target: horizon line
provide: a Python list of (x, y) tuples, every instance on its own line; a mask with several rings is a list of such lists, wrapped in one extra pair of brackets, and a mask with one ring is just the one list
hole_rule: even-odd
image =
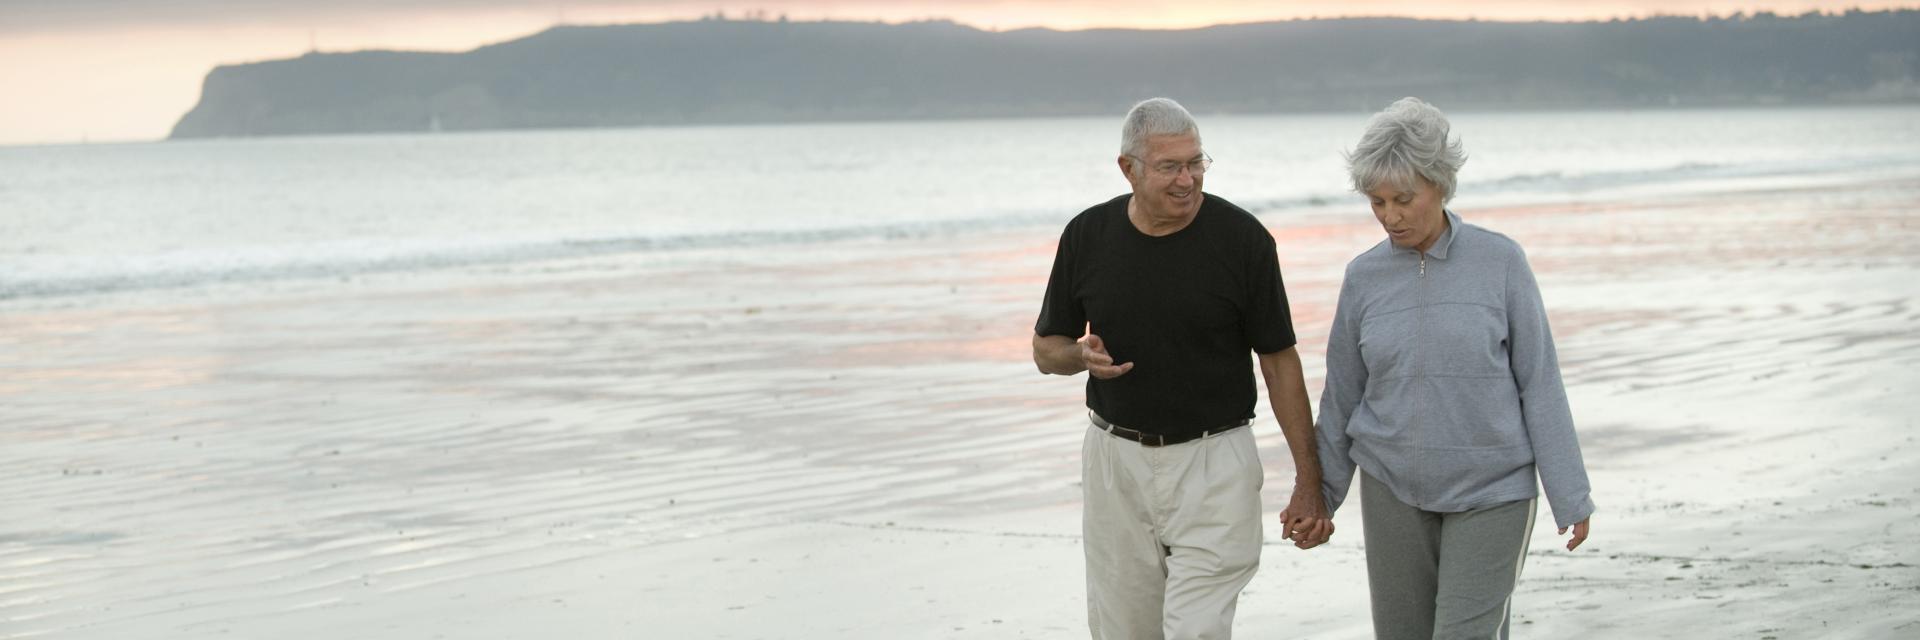
[(1911, 6), (1864, 10), (1856, 6), (1841, 10), (1812, 9), (1799, 13), (1781, 13), (1768, 10), (1749, 12), (1742, 10), (1721, 14), (1709, 11), (1696, 14), (1654, 12), (1637, 16), (1619, 16), (1576, 19), (1511, 19), (1467, 17), (1425, 17), (1390, 14), (1363, 14), (1299, 17), (1214, 23), (1210, 25), (1174, 27), (1101, 26), (1074, 28), (1058, 28), (1039, 24), (1009, 27), (988, 27), (945, 16), (932, 16), (903, 20), (840, 18), (799, 19), (746, 12), (745, 17), (727, 16), (720, 12), (693, 17), (650, 21), (614, 22), (569, 22), (563, 18), (545, 26), (514, 37), (482, 43), (466, 49), (400, 48), (364, 48), (327, 50), (316, 43), (300, 56), (263, 59), (221, 64), (225, 66), (295, 59), (306, 55), (372, 52), (444, 53), (458, 54), (523, 39), (560, 28), (603, 28), (707, 23), (798, 24), (873, 24), (891, 26), (946, 23), (988, 33), (1006, 33), (1035, 30), (1068, 33), (1106, 31), (1181, 32), (1240, 26), (1302, 22), (1361, 20), (1404, 20), (1408, 21), (1510, 24), (1600, 24), (1679, 19), (1700, 21), (1774, 19), (1792, 19), (1920, 12), (1920, 1)]

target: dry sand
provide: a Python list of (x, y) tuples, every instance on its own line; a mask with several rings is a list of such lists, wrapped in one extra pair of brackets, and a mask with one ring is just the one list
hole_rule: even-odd
[[(1081, 378), (1041, 377), (1028, 360), (1027, 343), (1057, 228), (1013, 232), (624, 255), (483, 270), (9, 303), (0, 307), (0, 505), (0, 636), (78, 638), (1084, 638), (1078, 483)], [(1466, 193), (1455, 203), (1466, 219), (1509, 234), (1527, 247), (1549, 305), (1599, 507), (1588, 546), (1569, 554), (1549, 526), (1539, 528), (1515, 604), (1519, 637), (1920, 638), (1920, 458), (1913, 421), (1920, 415), (1920, 175), (1882, 175), (1480, 210)], [(1362, 638), (1369, 634), (1358, 508), (1344, 509), (1331, 545), (1302, 553), (1270, 533), (1262, 570), (1240, 601), (1242, 637)], [(1272, 217), (1314, 396), (1341, 265), (1381, 236), (1359, 203)], [(1271, 513), (1289, 493), (1292, 469), (1263, 402), (1259, 429)]]

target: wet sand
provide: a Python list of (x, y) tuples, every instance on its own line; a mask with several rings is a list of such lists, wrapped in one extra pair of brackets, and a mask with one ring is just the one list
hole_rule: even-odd
[[(1058, 228), (741, 249), (668, 251), (495, 268), (76, 299), (12, 301), (0, 307), (0, 496), (0, 637), (259, 637), (1084, 638), (1078, 479), (1082, 379), (1039, 376), (1028, 358), (1028, 339)], [(1920, 634), (1920, 458), (1914, 425), (1920, 406), (1920, 175), (1869, 175), (1477, 210), (1469, 193), (1454, 202), (1465, 219), (1510, 235), (1526, 246), (1547, 300), (1599, 507), (1588, 546), (1569, 554), (1549, 526), (1538, 528), (1515, 605), (1517, 631), (1528, 638), (1589, 632), (1606, 637), (1878, 638)], [(1342, 509), (1331, 545), (1301, 553), (1271, 531), (1262, 570), (1242, 599), (1237, 630), (1248, 637), (1360, 638), (1370, 635), (1358, 508)], [(1381, 237), (1359, 202), (1264, 217), (1277, 237), (1313, 396), (1318, 396), (1324, 341), (1344, 261)], [(1258, 428), (1272, 513), (1289, 494), (1292, 468), (1263, 401)]]

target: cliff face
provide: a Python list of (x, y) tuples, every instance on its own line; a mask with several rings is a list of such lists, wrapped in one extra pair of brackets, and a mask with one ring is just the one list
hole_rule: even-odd
[(427, 101), (447, 83), (458, 65), (459, 54), (444, 54), (373, 51), (341, 54), (309, 54), (300, 58), (218, 67), (207, 75), (200, 102), (173, 127), (172, 138), (285, 134), (400, 131), (418, 131), (428, 125), (426, 118), (436, 107)]
[(216, 68), (206, 78), (200, 103), (173, 128), (173, 138), (294, 134), (739, 122), (1115, 114), (1143, 96), (1169, 95), (1208, 113), (1370, 109), (1405, 95), (1419, 95), (1450, 108), (1535, 108), (1920, 101), (1920, 11), (1723, 19), (1663, 18), (1622, 22), (1534, 23), (1345, 19), (1232, 25), (1181, 31), (1104, 30), (987, 32), (944, 22), (901, 24), (708, 21), (557, 29), (459, 54), (378, 51), (326, 54)]

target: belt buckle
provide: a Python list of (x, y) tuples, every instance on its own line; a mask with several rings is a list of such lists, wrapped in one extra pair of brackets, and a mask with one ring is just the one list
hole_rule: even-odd
[[(1154, 433), (1136, 432), (1140, 437), (1139, 441), (1143, 446), (1156, 448), (1165, 446), (1165, 436), (1162, 434)], [(1150, 442), (1149, 438), (1153, 439)]]

